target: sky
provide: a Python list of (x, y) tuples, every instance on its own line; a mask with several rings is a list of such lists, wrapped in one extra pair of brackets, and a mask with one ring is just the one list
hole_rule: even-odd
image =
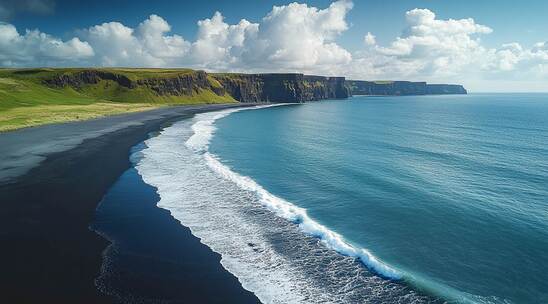
[(235, 1), (124, 1), (0, 0), (0, 67), (27, 67), (42, 66), (63, 67), (86, 66), (163, 67), (187, 67), (212, 71), (257, 72), (296, 72), (370, 80), (405, 80), (463, 84), (472, 92), (526, 91), (548, 91), (548, 0), (515, 1), (383, 0), (349, 0), (253, 1), (249, 0)]

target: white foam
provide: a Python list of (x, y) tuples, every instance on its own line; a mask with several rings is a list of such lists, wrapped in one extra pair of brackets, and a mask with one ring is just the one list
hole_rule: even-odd
[[(236, 276), (244, 288), (251, 291), (264, 303), (355, 303), (359, 302), (382, 303), (427, 303), (429, 299), (391, 281), (370, 275), (355, 261), (359, 260), (370, 269), (386, 278), (402, 279), (402, 272), (381, 261), (366, 249), (351, 245), (340, 235), (324, 226), (308, 216), (306, 210), (270, 193), (251, 178), (238, 174), (222, 163), (219, 157), (208, 152), (209, 143), (215, 131), (215, 121), (244, 108), (227, 110), (196, 115), (192, 120), (183, 121), (165, 129), (157, 136), (145, 141), (145, 148), (131, 158), (146, 184), (156, 187), (160, 199), (158, 206), (167, 210), (205, 244), (220, 255), (223, 267)], [(405, 280), (410, 280), (410, 274), (406, 272)], [(317, 237), (318, 241), (305, 235)], [(468, 302), (460, 298), (457, 302)]]
[[(255, 293), (262, 303), (335, 303), (324, 291), (309, 282), (307, 277), (280, 254), (268, 241), (263, 230), (276, 226), (265, 227), (260, 223), (247, 219), (241, 211), (255, 208), (254, 199), (231, 182), (223, 179), (209, 169), (201, 154), (186, 148), (183, 138), (190, 137), (188, 125), (183, 122), (166, 129), (158, 136), (145, 141), (147, 147), (140, 152), (141, 158), (135, 158), (138, 162), (135, 166), (145, 182), (157, 188), (160, 199), (158, 206), (170, 211), (172, 216), (191, 229), (192, 233), (214, 251), (220, 254), (223, 267), (236, 276), (244, 288)], [(206, 143), (196, 137), (191, 143)]]
[(244, 109), (230, 109), (224, 111), (209, 113), (206, 115), (198, 114), (202, 118), (195, 123), (191, 127), (194, 133), (186, 142), (186, 145), (192, 149), (198, 152), (206, 151), (208, 147), (211, 138), (215, 129), (213, 122), (228, 115), (231, 113), (243, 110)]
[(224, 178), (231, 181), (243, 189), (255, 193), (259, 198), (259, 202), (277, 215), (291, 221), (299, 224), (299, 226), (304, 232), (321, 239), (326, 246), (342, 254), (360, 259), (367, 267), (382, 276), (386, 278), (398, 280), (402, 277), (400, 272), (381, 261), (364, 248), (358, 248), (351, 245), (346, 242), (341, 235), (331, 230), (310, 218), (307, 214), (305, 209), (296, 206), (289, 202), (270, 193), (252, 179), (246, 176), (243, 176), (233, 171), (227, 166), (221, 163), (217, 157), (207, 151), (211, 139), (216, 129), (214, 125), (215, 121), (241, 109), (230, 110), (212, 115), (211, 113), (199, 114), (198, 120), (192, 127), (194, 135), (187, 140), (186, 145), (190, 148), (198, 152), (202, 152), (206, 162), (212, 170)]
[(266, 108), (269, 107), (280, 106), (283, 104), (273, 104), (271, 105), (265, 105), (252, 107), (242, 108), (228, 109), (214, 112), (204, 113), (196, 115), (196, 121), (191, 127), (194, 133), (186, 142), (186, 145), (197, 152), (203, 152), (207, 151), (211, 138), (216, 128), (213, 124), (217, 120), (227, 116), (232, 113), (246, 110)]

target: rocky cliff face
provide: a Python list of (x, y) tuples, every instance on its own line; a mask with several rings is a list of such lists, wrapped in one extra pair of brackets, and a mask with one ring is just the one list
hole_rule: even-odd
[(146, 101), (157, 102), (178, 102), (192, 99), (202, 102), (211, 102), (217, 100), (224, 102), (230, 101), (249, 102), (297, 103), (327, 99), (343, 99), (348, 97), (352, 94), (359, 95), (416, 95), (439, 94), (467, 94), (466, 90), (459, 85), (428, 84), (424, 82), (393, 81), (379, 82), (346, 80), (342, 77), (329, 77), (305, 75), (296, 73), (288, 74), (253, 74), (225, 73), (209, 74), (203, 71), (183, 70), (109, 69), (75, 69), (71, 70), (55, 72), (41, 81), (46, 85), (52, 87), (71, 87), (78, 91), (101, 99), (106, 95), (113, 101), (129, 99), (142, 101), (146, 97)]
[(79, 90), (89, 85), (96, 85), (103, 81), (108, 81), (125, 89), (144, 89), (158, 96), (192, 96), (204, 91), (209, 91), (218, 96), (223, 96), (227, 94), (239, 102), (256, 102), (295, 103), (334, 98), (347, 98), (350, 94), (346, 86), (344, 77), (333, 77), (311, 76), (300, 74), (209, 74), (203, 71), (194, 71), (171, 74), (167, 76), (163, 75), (131, 78), (123, 74), (109, 71), (90, 69), (76, 71), (72, 73), (59, 74), (43, 80), (44, 85), (58, 87), (70, 87)]
[(427, 87), (427, 92), (426, 94), (436, 95), (445, 94), (467, 94), (467, 90), (461, 85), (441, 84), (428, 84)]
[(80, 89), (85, 85), (94, 85), (103, 80), (109, 80), (124, 88), (133, 89), (140, 87), (144, 87), (150, 89), (160, 96), (164, 96), (168, 95), (175, 96), (184, 96), (191, 95), (201, 90), (211, 90), (218, 95), (223, 95), (225, 91), (209, 81), (207, 73), (203, 71), (194, 71), (190, 73), (182, 73), (168, 77), (152, 77), (137, 79), (131, 79), (125, 75), (113, 72), (90, 69), (68, 74), (60, 74), (42, 81), (49, 86), (63, 87), (68, 86), (76, 89)]
[(349, 80), (345, 82), (353, 95), (422, 95), (445, 94), (467, 94), (467, 92), (462, 85), (434, 84), (428, 84), (424, 82), (394, 81), (378, 82)]
[(217, 95), (221, 96), (225, 94), (226, 91), (221, 87), (214, 85), (208, 78), (208, 74), (203, 71), (196, 71), (196, 72), (185, 74), (175, 76), (177, 77), (151, 78), (140, 79), (136, 81), (137, 85), (146, 87), (152, 90), (161, 96), (169, 95), (174, 96), (186, 96), (191, 95), (201, 90), (211, 90)]
[(85, 85), (90, 84), (98, 84), (102, 80), (109, 80), (113, 81), (117, 83), (121, 86), (128, 88), (133, 88), (134, 84), (129, 78), (123, 75), (110, 72), (103, 71), (97, 70), (84, 70), (76, 73), (55, 75), (54, 77), (48, 78), (43, 80), (44, 84), (51, 86), (59, 87), (63, 87), (68, 86), (74, 88), (80, 88)]
[(274, 102), (281, 103), (286, 102), (290, 103), (311, 101), (334, 98), (346, 98), (350, 95), (345, 83), (344, 77), (333, 77), (311, 76), (300, 74), (211, 74), (230, 95), (240, 102)]

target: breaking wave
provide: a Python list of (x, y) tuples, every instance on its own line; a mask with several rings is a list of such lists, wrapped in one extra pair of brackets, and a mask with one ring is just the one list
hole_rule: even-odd
[(232, 113), (251, 108), (245, 108), (198, 114), (193, 119), (177, 123), (165, 129), (157, 136), (147, 140), (135, 166), (146, 183), (156, 187), (160, 198), (158, 206), (167, 210), (205, 244), (220, 255), (222, 265), (239, 279), (243, 287), (255, 293), (262, 303), (353, 303), (364, 302), (387, 303), (423, 303), (444, 302), (419, 293), (405, 284), (399, 282), (403, 273), (381, 261), (366, 249), (349, 244), (342, 236), (312, 219), (305, 210), (269, 192), (249, 177), (240, 175), (221, 162), (220, 158), (208, 151), (210, 141), (215, 131), (215, 121)]

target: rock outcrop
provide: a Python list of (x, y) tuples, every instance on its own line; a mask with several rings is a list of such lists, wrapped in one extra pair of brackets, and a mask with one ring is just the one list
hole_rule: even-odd
[(428, 84), (424, 82), (396, 81), (386, 81), (380, 82), (353, 80), (347, 80), (346, 83), (353, 95), (423, 95), (446, 94), (467, 94), (467, 92), (462, 85), (435, 84)]

